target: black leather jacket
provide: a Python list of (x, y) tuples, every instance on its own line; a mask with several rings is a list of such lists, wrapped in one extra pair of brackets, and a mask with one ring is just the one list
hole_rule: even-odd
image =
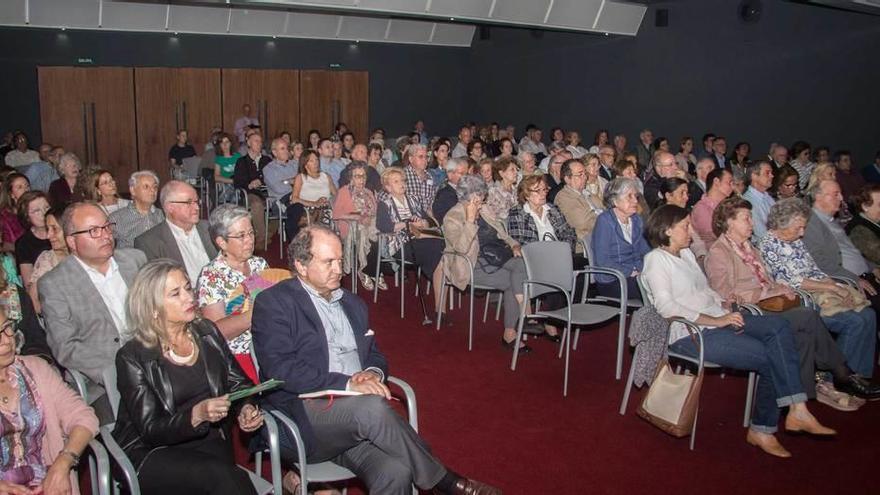
[[(118, 386), (121, 398), (113, 436), (126, 453), (133, 464), (138, 469), (149, 452), (157, 448), (181, 443), (201, 438), (209, 433), (210, 423), (204, 422), (193, 428), (191, 421), (192, 409), (178, 411), (175, 407), (171, 382), (159, 362), (163, 358), (159, 347), (150, 349), (134, 339), (125, 344), (116, 355)], [(208, 320), (196, 320), (191, 327), (195, 342), (199, 349), (199, 359), (204, 360), (208, 383), (213, 397), (253, 386), (251, 380), (246, 376), (229, 350), (226, 342), (214, 324)], [(220, 424), (222, 433), (228, 440), (231, 421), (236, 420), (240, 408), (248, 402), (245, 400), (236, 401), (224, 421)]]

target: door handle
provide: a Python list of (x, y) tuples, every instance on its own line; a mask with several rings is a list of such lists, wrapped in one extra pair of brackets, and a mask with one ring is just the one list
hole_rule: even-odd
[(175, 132), (178, 134), (181, 128), (180, 125), (180, 104), (178, 103), (179, 104), (175, 104)]
[(99, 160), (98, 156), (96, 132), (96, 105), (93, 101), (91, 104), (92, 116), (92, 132), (93, 154), (93, 161), (96, 165)]
[(82, 124), (84, 144), (84, 150), (85, 156), (84, 156), (86, 163), (90, 163), (90, 151), (89, 130), (88, 125), (87, 106), (87, 102), (82, 102)]
[(182, 105), (183, 121), (183, 129), (188, 129), (187, 107), (187, 105), (186, 101), (184, 101), (180, 104)]
[(267, 140), (270, 136), (269, 126), (268, 113), (268, 100), (263, 100), (263, 119), (262, 124), (264, 127), (264, 134)]

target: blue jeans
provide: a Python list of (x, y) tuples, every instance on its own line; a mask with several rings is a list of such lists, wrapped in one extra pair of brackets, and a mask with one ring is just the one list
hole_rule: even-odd
[(837, 335), (837, 345), (846, 358), (848, 366), (855, 372), (864, 377), (868, 378), (872, 377), (876, 342), (876, 313), (869, 307), (858, 312), (852, 311), (841, 312), (829, 317), (822, 317), (830, 332)]
[[(788, 321), (778, 316), (757, 316), (743, 314), (745, 324), (740, 334), (731, 326), (707, 329), (703, 333), (705, 360), (728, 368), (755, 371), (761, 376), (757, 386), (754, 411), (750, 427), (756, 431), (773, 434), (776, 430), (779, 417), (779, 408), (808, 400), (800, 380), (798, 355)], [(669, 346), (674, 352), (694, 357), (699, 357), (698, 347), (689, 336), (676, 341)]]

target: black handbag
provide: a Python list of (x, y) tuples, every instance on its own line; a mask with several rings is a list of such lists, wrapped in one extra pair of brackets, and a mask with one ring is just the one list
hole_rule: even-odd
[(478, 218), (478, 227), (477, 236), (479, 244), (478, 266), (488, 273), (493, 273), (499, 269), (513, 257), (513, 251), (503, 240), (498, 237), (497, 231), (482, 218)]

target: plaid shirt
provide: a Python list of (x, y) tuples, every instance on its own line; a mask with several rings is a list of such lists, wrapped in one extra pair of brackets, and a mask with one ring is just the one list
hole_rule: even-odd
[[(534, 220), (530, 214), (524, 211), (523, 205), (518, 205), (510, 209), (507, 220), (508, 233), (511, 237), (522, 245), (540, 241), (537, 227)], [(557, 240), (568, 242), (574, 250), (577, 241), (577, 237), (575, 231), (566, 221), (563, 215), (555, 205), (547, 203), (549, 209), (548, 214), (550, 223), (554, 230)]]
[(432, 205), (438, 188), (436, 186), (431, 173), (427, 172), (424, 181), (410, 165), (404, 169), (405, 173), (407, 194), (416, 198), (421, 205)]
[(133, 201), (128, 206), (112, 213), (109, 218), (109, 222), (115, 222), (116, 226), (113, 235), (116, 242), (116, 249), (125, 248), (134, 248), (133, 243), (136, 237), (162, 222), (165, 218), (163, 211), (151, 205), (150, 210), (146, 215), (142, 215), (137, 209)]

